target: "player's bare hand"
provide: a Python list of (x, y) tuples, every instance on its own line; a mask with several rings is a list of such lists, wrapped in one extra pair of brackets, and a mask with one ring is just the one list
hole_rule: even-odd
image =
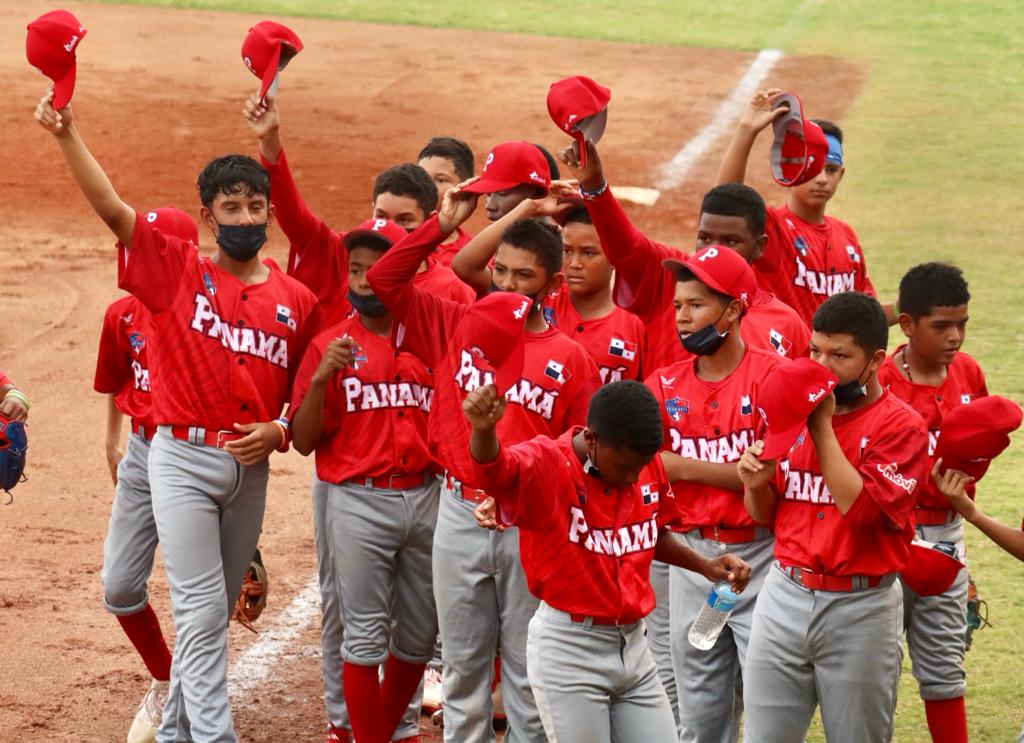
[(536, 217), (555, 217), (568, 211), (575, 207), (579, 203), (567, 199), (580, 198), (579, 183), (575, 180), (565, 180), (563, 181), (553, 181), (548, 194), (536, 199), (529, 199), (523, 202), (529, 210), (529, 215)]
[(837, 403), (833, 393), (826, 395), (808, 417), (807, 424), (810, 433), (814, 434), (826, 430), (831, 430), (832, 426), (832, 419), (835, 413)]
[(333, 339), (328, 343), (323, 356), (316, 370), (312, 376), (312, 382), (325, 383), (336, 373), (342, 370), (352, 362), (357, 345), (354, 339), (346, 335), (342, 337)]
[(251, 130), (261, 139), (278, 130), (280, 123), (279, 116), (274, 97), (269, 95), (261, 99), (258, 92), (254, 92), (247, 100), (242, 112)]
[(479, 527), (500, 532), (504, 531), (507, 528), (497, 520), (497, 508), (496, 503), (493, 497), (488, 496), (474, 510), (474, 516)]
[(70, 104), (57, 111), (52, 108), (51, 104), (54, 94), (53, 89), (49, 89), (46, 94), (42, 97), (36, 107), (34, 115), (35, 120), (45, 129), (56, 136), (64, 136), (73, 120), (73, 115)]
[(470, 423), (472, 428), (478, 430), (486, 430), (494, 428), (503, 416), (507, 401), (498, 392), (494, 383), (481, 386), (469, 393), (462, 403), (463, 414)]
[(237, 440), (229, 442), (224, 445), (224, 450), (233, 456), (240, 464), (249, 465), (264, 460), (281, 445), (281, 429), (274, 422), (258, 422), (260, 423), (234, 424), (235, 430), (246, 435)]
[(749, 102), (742, 115), (738, 127), (754, 133), (759, 132), (771, 124), (778, 118), (787, 112), (788, 107), (781, 107), (773, 110), (772, 107), (778, 97), (784, 93), (781, 89), (773, 88), (758, 91)]
[(705, 568), (704, 575), (713, 582), (727, 581), (735, 593), (741, 593), (745, 588), (749, 580), (751, 571), (750, 565), (733, 553), (726, 553), (718, 557), (709, 560)]
[(451, 234), (475, 212), (479, 199), (479, 194), (465, 191), (464, 188), (478, 180), (476, 175), (447, 190), (444, 195), (438, 214), (438, 225), (442, 234)]
[(967, 489), (970, 483), (974, 482), (974, 478), (959, 470), (948, 468), (942, 473), (942, 459), (940, 458), (935, 461), (931, 470), (931, 477), (936, 487), (949, 501), (951, 505), (965, 520), (970, 521), (976, 510), (974, 502), (967, 493)]
[(767, 485), (775, 471), (776, 462), (772, 460), (761, 461), (760, 457), (764, 449), (764, 441), (758, 440), (744, 451), (737, 463), (737, 469), (739, 476), (745, 487), (751, 490), (757, 490)]
[(587, 161), (586, 166), (581, 167), (579, 163), (578, 144), (575, 140), (571, 146), (557, 153), (558, 159), (566, 165), (581, 187), (589, 191), (596, 191), (606, 182), (600, 157), (595, 144), (587, 139), (586, 144)]
[(114, 485), (116, 486), (118, 481), (117, 471), (120, 463), (123, 458), (123, 453), (116, 443), (108, 442), (105, 447), (105, 456), (109, 471)]
[(0, 413), (13, 421), (24, 422), (27, 420), (28, 408), (23, 401), (12, 395), (3, 399), (0, 403)]

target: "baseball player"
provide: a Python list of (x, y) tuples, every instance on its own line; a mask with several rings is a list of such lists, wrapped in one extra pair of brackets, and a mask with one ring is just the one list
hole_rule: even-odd
[[(960, 269), (947, 264), (927, 263), (912, 268), (901, 279), (898, 298), (899, 324), (908, 341), (896, 349), (877, 372), (881, 384), (923, 416), (929, 430), (929, 456), (934, 458), (934, 448), (945, 413), (988, 394), (983, 372), (975, 360), (960, 350), (965, 338), (970, 294)], [(933, 742), (964, 743), (968, 740), (964, 697), (966, 686), (963, 664), (967, 626), (968, 571), (962, 569), (951, 587), (938, 596), (919, 596), (904, 585), (904, 622), (913, 672), (918, 682)], [(953, 544), (960, 559), (965, 559), (962, 519), (928, 477), (918, 487), (914, 521), (918, 536), (927, 542)]]
[[(437, 208), (441, 207), (441, 200), (448, 189), (474, 176), (475, 161), (473, 153), (466, 143), (453, 137), (444, 136), (432, 138), (417, 155), (417, 164), (424, 169), (433, 180), (437, 188), (438, 196)], [(460, 227), (439, 247), (436, 258), (444, 265), (450, 267), (452, 260), (459, 250), (471, 240), (472, 236)]]
[(27, 418), (30, 402), (28, 397), (14, 385), (15, 384), (0, 370), (0, 413), (13, 421), (24, 422)]
[[(501, 651), (501, 675), (509, 741), (544, 741), (544, 731), (526, 678), (526, 628), (536, 604), (527, 590), (520, 563), (517, 529), (491, 533), (476, 526), (473, 510), (486, 496), (474, 481), (467, 447), (468, 425), (461, 415), (461, 402), (469, 392), (487, 382), (491, 374), (477, 365), (476, 344), (465, 337), (466, 307), (431, 295), (409, 282), (417, 265), (474, 212), (477, 196), (453, 188), (446, 193), (441, 211), (377, 261), (368, 274), (370, 286), (398, 322), (397, 346), (414, 354), (435, 371), (436, 392), (429, 423), (430, 449), (446, 468), (435, 536), (433, 561), (435, 593), (442, 642), (445, 741), (473, 743), (493, 740), (491, 693), (495, 652)], [(510, 441), (521, 441), (542, 433), (554, 437), (585, 418), (587, 401), (600, 382), (595, 364), (578, 344), (546, 323), (541, 309), (546, 294), (561, 285), (561, 242), (553, 228), (535, 220), (522, 220), (507, 232), (495, 259), (495, 282), (498, 289), (528, 296), (523, 370), (506, 394), (510, 405), (501, 428)]]
[(56, 140), (71, 172), (89, 203), (119, 240), (118, 281), (151, 311), (155, 354), (149, 359), (154, 421), (158, 427), (150, 445), (149, 468), (153, 513), (165, 563), (176, 634), (169, 691), (157, 740), (236, 741), (226, 686), (226, 630), (244, 575), (255, 551), (263, 517), (270, 452), (288, 445), (287, 421), (279, 418), (308, 335), (314, 330), (316, 299), (308, 289), (258, 259), (272, 215), (267, 174), (254, 160), (236, 154), (212, 160), (198, 178), (202, 219), (219, 244), (213, 258), (200, 257), (193, 244), (164, 235), (121, 199), (77, 132), (70, 106), (54, 112), (50, 92), (39, 102), (34, 117)]
[[(779, 394), (770, 397), (763, 388), (760, 402), (769, 435), (746, 450), (738, 463), (747, 510), (757, 522), (774, 526), (776, 563), (763, 583), (754, 613), (744, 673), (745, 741), (790, 743), (803, 740), (817, 705), (828, 741), (881, 742), (891, 740), (901, 658), (899, 628), (903, 597), (895, 575), (905, 564), (913, 531), (912, 517), (918, 485), (927, 474), (927, 429), (919, 414), (880, 385), (876, 371), (884, 363), (888, 331), (885, 314), (875, 298), (854, 291), (831, 296), (814, 312), (810, 359), (824, 367), (818, 373), (810, 362), (796, 362), (776, 369)], [(790, 419), (809, 399), (809, 418)]]
[(507, 214), (524, 200), (540, 198), (547, 194), (551, 183), (551, 170), (544, 152), (539, 146), (522, 141), (509, 141), (497, 145), (488, 153), (480, 176), (469, 185), (470, 193), (486, 195), (485, 205), (487, 218), (490, 222), (496, 221)]
[[(817, 176), (804, 184), (788, 188), (786, 205), (768, 208), (767, 231), (768, 239), (763, 253), (754, 265), (760, 284), (798, 312), (808, 325), (816, 308), (828, 297), (841, 292), (858, 291), (876, 295), (867, 271), (864, 254), (854, 231), (848, 224), (825, 214), (828, 202), (834, 196), (845, 173), (843, 154), (843, 132), (833, 122), (814, 120), (824, 132), (828, 145), (825, 165)], [(744, 182), (750, 151), (758, 134), (786, 111), (785, 106), (772, 110), (772, 105), (784, 91), (769, 88), (756, 93), (740, 119), (717, 176), (717, 184)], [(890, 303), (882, 306), (890, 323), (895, 322)]]
[(592, 397), (585, 427), (575, 426), (554, 440), (545, 435), (504, 447), (495, 430), (508, 405), (492, 383), (476, 389), (463, 401), (463, 412), (473, 429), (469, 445), (478, 482), (485, 485), (498, 504), (502, 521), (519, 526), (523, 564), (531, 592), (542, 601), (529, 625), (528, 671), (548, 740), (610, 742), (614, 740), (674, 741), (676, 725), (646, 642), (642, 619), (654, 606), (654, 595), (647, 578), (653, 556), (684, 569), (697, 571), (711, 581), (728, 580), (741, 591), (751, 568), (731, 553), (709, 557), (697, 553), (666, 528), (679, 517), (664, 466), (656, 455), (662, 440), (659, 407), (652, 394), (635, 380), (607, 384)]
[[(117, 620), (146, 666), (153, 680), (140, 705), (128, 734), (128, 743), (149, 743), (154, 740), (169, 687), (171, 657), (157, 616), (148, 601), (147, 587), (158, 539), (151, 501), (148, 467), (149, 447), (156, 429), (152, 407), (148, 358), (152, 341), (149, 312), (139, 299), (129, 294), (110, 304), (105, 313), (99, 345), (93, 389), (108, 397), (106, 456), (115, 488), (101, 574), (104, 606)], [(155, 209), (152, 226), (164, 234), (198, 245), (198, 231), (190, 216), (175, 208)], [(131, 429), (123, 455), (120, 447), (123, 416), (130, 417)]]
[[(437, 465), (427, 447), (427, 418), (433, 393), (433, 373), (412, 354), (397, 352), (390, 339), (392, 315), (373, 306), (366, 273), (384, 251), (407, 234), (398, 224), (376, 219), (346, 234), (343, 241), (349, 253), (349, 297), (359, 314), (323, 331), (312, 341), (299, 370), (294, 391), (292, 428), (296, 449), (305, 454), (315, 449), (318, 479), (329, 484), (326, 520), (344, 625), (343, 666), (344, 686), (353, 733), (358, 741), (389, 741), (423, 674), (426, 663), (433, 653), (437, 627), (431, 580), (431, 554), (438, 499)], [(339, 740), (349, 740), (347, 732), (337, 731)], [(399, 740), (419, 740), (414, 734)], [(384, 666), (382, 684), (377, 673)]]

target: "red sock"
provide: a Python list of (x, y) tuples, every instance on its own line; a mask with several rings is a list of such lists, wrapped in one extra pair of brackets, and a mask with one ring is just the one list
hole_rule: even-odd
[(954, 699), (936, 700), (924, 700), (927, 723), (933, 743), (968, 743), (968, 738), (964, 697), (959, 697)]
[(422, 678), (426, 667), (425, 663), (414, 664), (405, 662), (389, 654), (385, 665), (383, 685), (381, 691), (384, 712), (385, 732), (385, 741), (390, 740), (398, 726)]
[(346, 704), (354, 737), (361, 743), (387, 743), (390, 737), (385, 734), (378, 666), (361, 666), (345, 661), (342, 673)]
[(168, 649), (157, 617), (151, 606), (147, 603), (144, 609), (133, 614), (123, 616), (118, 615), (117, 620), (143, 660), (152, 677), (157, 680), (164, 681), (170, 680), (171, 655)]

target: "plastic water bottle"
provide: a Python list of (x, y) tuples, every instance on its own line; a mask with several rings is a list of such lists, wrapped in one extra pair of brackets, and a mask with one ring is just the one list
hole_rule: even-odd
[(713, 585), (706, 601), (702, 606), (688, 633), (688, 639), (691, 645), (700, 650), (708, 650), (714, 646), (738, 599), (737, 595), (731, 590), (727, 582), (718, 582)]

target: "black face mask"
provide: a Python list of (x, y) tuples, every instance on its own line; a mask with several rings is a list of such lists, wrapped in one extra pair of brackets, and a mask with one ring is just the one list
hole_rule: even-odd
[[(543, 305), (537, 302), (537, 297), (540, 292), (535, 292), (531, 293), (521, 293), (531, 301), (531, 307), (530, 309), (531, 313), (539, 311), (542, 309)], [(504, 291), (497, 286), (491, 278), (489, 289), (488, 287), (487, 294)]]
[(860, 383), (860, 377), (871, 363), (870, 359), (858, 376), (849, 382), (837, 385), (833, 390), (837, 405), (848, 405), (867, 395), (867, 383)]
[(583, 465), (584, 473), (597, 479), (602, 479), (601, 474), (595, 462), (596, 460), (596, 450), (597, 446), (595, 441), (593, 453), (588, 451), (586, 460)]
[(681, 343), (686, 351), (697, 356), (707, 356), (712, 355), (718, 351), (724, 343), (729, 333), (729, 330), (719, 333), (715, 326), (719, 322), (728, 308), (727, 306), (716, 321), (685, 337), (680, 336)]
[(372, 318), (380, 317), (384, 315), (388, 312), (387, 308), (376, 295), (362, 295), (355, 293), (350, 288), (347, 294), (347, 298), (350, 303), (361, 315)]
[(254, 258), (267, 239), (267, 223), (241, 226), (218, 224), (218, 233), (216, 241), (225, 254), (236, 261), (245, 262)]

